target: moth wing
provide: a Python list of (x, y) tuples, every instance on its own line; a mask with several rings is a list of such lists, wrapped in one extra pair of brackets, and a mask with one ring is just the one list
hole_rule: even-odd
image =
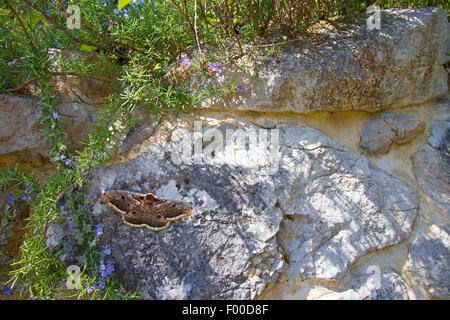
[(163, 216), (169, 221), (174, 221), (183, 218), (192, 214), (192, 207), (187, 204), (186, 202), (178, 201), (167, 201), (167, 200), (162, 203), (157, 205), (157, 206), (161, 206), (161, 211)]
[(145, 227), (151, 230), (158, 231), (166, 229), (170, 225), (170, 221), (169, 221), (161, 214), (157, 213), (152, 210), (139, 209), (137, 210), (133, 210), (122, 216), (124, 223), (130, 226), (138, 228)]

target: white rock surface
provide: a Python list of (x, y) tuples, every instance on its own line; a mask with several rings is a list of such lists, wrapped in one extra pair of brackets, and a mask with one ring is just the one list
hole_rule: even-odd
[(429, 232), (418, 237), (409, 247), (408, 269), (419, 284), (435, 297), (446, 299), (450, 299), (450, 224), (442, 227), (432, 225)]
[(315, 129), (305, 127), (301, 128), (285, 128), (281, 134), (281, 148), (283, 156), (280, 174), (276, 176), (275, 185), (279, 195), (278, 200), (285, 216), (278, 237), (280, 243), (290, 257), (290, 267), (285, 276), (289, 279), (298, 279), (315, 278), (332, 280), (342, 277), (355, 260), (370, 251), (398, 243), (410, 234), (417, 212), (418, 200), (413, 190), (398, 179), (370, 166), (368, 160), (359, 154), (347, 151), (339, 142), (324, 135)]

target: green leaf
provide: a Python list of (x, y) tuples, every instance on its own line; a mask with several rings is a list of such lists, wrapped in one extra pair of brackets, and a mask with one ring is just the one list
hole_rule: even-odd
[(135, 0), (119, 0), (118, 7), (118, 9), (119, 11), (131, 2)]
[(83, 44), (79, 46), (78, 49), (84, 51), (93, 51), (97, 48), (95, 46), (91, 46)]

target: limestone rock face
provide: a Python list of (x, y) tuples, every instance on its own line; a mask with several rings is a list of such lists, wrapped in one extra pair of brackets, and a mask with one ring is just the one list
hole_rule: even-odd
[[(349, 151), (337, 141), (310, 127), (285, 125), (279, 128), (278, 140), (269, 140), (280, 148), (271, 150), (276, 156), (277, 170), (261, 171), (261, 167), (242, 166), (254, 160), (244, 153), (240, 159), (220, 151), (198, 162), (177, 163), (172, 156), (179, 140), (187, 132), (180, 130), (187, 121), (182, 118), (164, 121), (153, 139), (163, 141), (132, 161), (97, 170), (93, 175), (87, 194), (91, 202), (95, 219), (103, 225), (102, 243), (112, 248), (110, 258), (115, 264), (118, 277), (132, 288), (139, 286), (140, 293), (146, 298), (171, 299), (229, 298), (238, 299), (254, 298), (268, 285), (274, 282), (286, 268), (282, 253), (289, 255), (290, 264), (286, 277), (336, 279), (342, 276), (356, 259), (370, 251), (397, 243), (408, 236), (417, 213), (417, 200), (413, 191), (400, 180), (371, 167), (365, 157)], [(102, 191), (118, 189), (142, 192), (159, 185), (155, 195), (192, 201), (195, 212), (190, 218), (172, 223), (170, 229), (157, 233), (144, 229), (134, 229), (123, 224), (118, 214), (98, 201)], [(260, 128), (242, 121), (221, 121), (202, 119), (208, 123), (193, 135), (193, 141), (205, 136), (213, 128), (223, 132), (240, 129), (247, 133)], [(225, 139), (225, 146), (233, 145), (233, 140)], [(205, 138), (200, 145), (206, 148), (208, 144)], [(259, 156), (265, 159), (262, 148)]]
[(450, 147), (450, 121), (434, 121), (431, 126), (431, 134), (428, 140), (429, 144), (424, 144), (412, 157), (414, 175), (416, 178), (421, 189), (432, 199), (434, 203), (448, 214), (450, 211), (450, 157), (449, 153)]
[(40, 109), (35, 100), (28, 97), (20, 96), (0, 95), (0, 155), (5, 159), (8, 164), (16, 161), (20, 158), (33, 161), (35, 163), (42, 162), (46, 157), (46, 152), (49, 148), (49, 145), (40, 131), (42, 127), (39, 122), (40, 114)]
[(430, 232), (416, 239), (409, 247), (409, 260), (408, 268), (418, 283), (433, 295), (443, 299), (449, 299), (450, 295), (450, 236), (449, 234), (450, 226), (447, 225), (441, 228), (435, 225), (430, 228)]
[(292, 44), (275, 55), (265, 58), (265, 52), (255, 63), (259, 68), (252, 78), (249, 74), (239, 71), (235, 72), (224, 70), (217, 78), (211, 79), (209, 86), (223, 86), (234, 80), (243, 89), (236, 98), (226, 100), (206, 101), (197, 107), (204, 108), (221, 108), (243, 110), (270, 111), (290, 111), (304, 113), (319, 111), (365, 110), (371, 111), (389, 107), (394, 108), (422, 102), (447, 94), (447, 73), (443, 65), (449, 59), (446, 54), (449, 50), (449, 27), (446, 10), (429, 7), (416, 9), (393, 9), (381, 11), (381, 29), (368, 30), (365, 19), (341, 30), (333, 28), (325, 31), (322, 37), (318, 36), (315, 40), (305, 39)]
[[(0, 163), (13, 163), (18, 160), (27, 161), (36, 164), (48, 161), (47, 151), (51, 148), (41, 131), (43, 128), (39, 122), (41, 115), (40, 108), (35, 98), (28, 96), (4, 95), (0, 95)], [(86, 138), (95, 115), (95, 108), (89, 105), (74, 103), (63, 103), (56, 106), (56, 111), (61, 118), (64, 126), (63, 131), (67, 133), (67, 142), (71, 143), (72, 150), (81, 146), (80, 142)]]
[[(282, 217), (280, 209), (276, 207), (276, 199), (273, 182), (266, 176), (258, 176), (250, 169), (232, 167), (231, 163), (215, 165), (188, 163), (175, 164), (171, 158), (175, 148), (175, 142), (171, 141), (155, 146), (152, 150), (129, 162), (96, 171), (88, 192), (94, 208), (94, 215), (103, 226), (102, 242), (111, 248), (111, 259), (115, 264), (118, 276), (132, 288), (140, 287), (139, 291), (145, 298), (162, 299), (250, 299), (261, 293), (266, 286), (277, 279), (285, 264), (275, 239)], [(119, 216), (108, 207), (97, 202), (101, 192), (106, 190), (119, 189), (144, 192), (157, 186), (156, 195), (187, 200), (193, 203), (194, 213), (190, 218), (172, 223), (170, 228), (162, 232), (155, 232), (145, 229), (133, 229), (123, 224)], [(161, 126), (182, 127), (183, 120), (171, 124), (171, 119)], [(167, 140), (163, 133), (159, 138)]]
[(354, 288), (339, 292), (327, 292), (319, 295), (316, 293), (312, 292), (309, 299), (314, 300), (391, 300), (408, 300), (408, 294), (404, 283), (401, 277), (396, 273), (392, 271), (379, 274), (380, 278), (376, 275), (361, 277)]
[(395, 115), (390, 113), (386, 113), (371, 121), (365, 126), (361, 136), (360, 147), (367, 151), (369, 153), (379, 153), (384, 154), (388, 152), (390, 147), (393, 143), (401, 144), (406, 143), (412, 140), (424, 131), (425, 127), (424, 123), (416, 118), (411, 116), (399, 115)]
[(330, 138), (316, 130), (304, 126), (304, 128), (286, 128), (281, 136), (281, 148), (283, 156), (279, 174), (274, 178), (279, 194), (278, 200), (286, 217), (277, 236), (281, 244), (290, 257), (290, 266), (286, 276), (288, 280), (314, 278), (334, 280), (342, 277), (352, 263), (359, 257), (370, 251), (398, 243), (410, 234), (417, 212), (418, 200), (413, 190), (400, 180), (371, 166), (365, 157), (347, 150), (336, 140)]

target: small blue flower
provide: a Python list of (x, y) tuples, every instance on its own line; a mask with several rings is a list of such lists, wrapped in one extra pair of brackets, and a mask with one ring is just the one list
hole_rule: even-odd
[(66, 220), (64, 224), (65, 225), (66, 225), (70, 228), (72, 228), (72, 225), (70, 220)]
[(60, 42), (59, 40), (55, 45), (56, 48), (59, 48)]
[(13, 202), (14, 201), (14, 197), (12, 193), (9, 193), (9, 195), (7, 199), (8, 202)]
[(59, 157), (60, 160), (63, 161), (67, 158), (66, 157), (64, 154), (61, 154)]
[(210, 63), (210, 65), (209, 65), (212, 72), (220, 72), (223, 70), (220, 68), (222, 65), (222, 63), (218, 62), (214, 62), (216, 63)]
[(103, 274), (106, 268), (105, 263), (104, 265), (103, 256), (100, 261), (99, 269), (101, 273), (102, 274)]
[(94, 285), (94, 288), (97, 289), (101, 290), (104, 289), (105, 285), (105, 281), (102, 281), (98, 282), (98, 284)]
[(53, 119), (58, 119), (59, 116), (57, 112), (53, 111), (52, 115)]
[(240, 86), (238, 86), (237, 89), (239, 92), (242, 91), (242, 87)]
[(103, 248), (103, 252), (106, 256), (107, 255), (111, 254), (111, 252), (110, 248), (106, 245), (101, 248)]
[(103, 281), (109, 278), (113, 272), (114, 270), (114, 266), (112, 262), (110, 261), (109, 260), (107, 265), (104, 264), (103, 257), (100, 261), (99, 269), (102, 281)]
[(96, 235), (97, 237), (101, 235), (103, 232), (103, 227), (99, 224), (97, 224), (96, 227)]
[(188, 57), (187, 56), (181, 59), (180, 60), (180, 61), (182, 64), (184, 68), (188, 68), (192, 63), (192, 60)]
[(23, 201), (28, 201), (29, 199), (26, 194), (23, 194), (21, 198)]
[(73, 167), (77, 165), (76, 161), (70, 159), (66, 159), (65, 161), (64, 159), (64, 163), (66, 166)]
[(11, 290), (9, 285), (7, 285), (2, 289), (5, 290), (5, 295), (8, 296), (11, 294)]
[(104, 271), (103, 277), (107, 279), (108, 278), (110, 277), (114, 270), (114, 266), (112, 262), (110, 261), (108, 261), (108, 264), (106, 266), (105, 273)]

